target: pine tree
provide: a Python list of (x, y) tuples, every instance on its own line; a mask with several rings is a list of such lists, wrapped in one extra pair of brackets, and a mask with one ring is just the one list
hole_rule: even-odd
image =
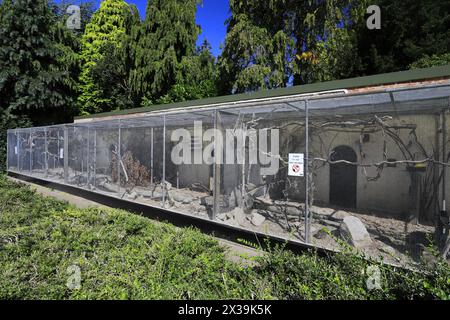
[(55, 41), (55, 35), (56, 17), (51, 10), (47, 0), (4, 0), (0, 7), (0, 111), (4, 117), (27, 117), (32, 120), (34, 124), (48, 124), (66, 120), (72, 114), (70, 109), (72, 93), (70, 74), (62, 67), (58, 58), (62, 52)]
[(201, 28), (196, 25), (195, 18), (198, 0), (148, 0), (145, 21), (135, 35), (136, 46), (134, 51), (135, 65), (130, 75), (130, 83), (134, 92), (138, 95), (149, 100), (156, 100), (168, 94), (172, 87), (176, 84), (181, 67), (183, 57), (189, 57), (195, 54), (196, 47), (195, 43)]
[(129, 16), (134, 14), (134, 10), (123, 0), (105, 0), (101, 2), (99, 10), (94, 13), (90, 21), (86, 26), (81, 42), (82, 49), (81, 53), (82, 69), (80, 77), (80, 84), (81, 93), (78, 99), (79, 107), (82, 114), (88, 114), (111, 110), (112, 104), (112, 98), (105, 94), (93, 76), (93, 70), (98, 62), (102, 60), (106, 52), (113, 47), (120, 47), (123, 39), (127, 34), (126, 26)]

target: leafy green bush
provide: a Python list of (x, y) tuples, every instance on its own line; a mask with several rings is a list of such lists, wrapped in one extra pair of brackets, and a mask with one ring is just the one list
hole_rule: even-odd
[[(450, 270), (447, 263), (442, 261), (425, 269), (426, 273), (415, 273), (384, 265), (380, 262), (364, 260), (361, 256), (346, 252), (321, 258), (313, 252), (296, 255), (279, 247), (275, 247), (261, 257), (255, 258), (254, 264), (239, 264), (228, 261), (224, 250), (215, 239), (191, 228), (180, 229), (165, 223), (157, 223), (140, 216), (119, 210), (95, 208), (81, 210), (65, 203), (38, 195), (28, 187), (9, 181), (5, 176), (0, 176), (0, 298), (9, 299), (278, 299), (450, 299)], [(377, 290), (367, 290), (368, 266), (378, 266), (381, 277), (381, 288)], [(70, 289), (67, 284), (71, 276), (71, 266), (77, 266), (81, 272), (80, 288)]]

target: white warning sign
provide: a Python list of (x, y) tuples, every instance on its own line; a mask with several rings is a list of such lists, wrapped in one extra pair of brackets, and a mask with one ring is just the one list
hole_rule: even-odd
[(289, 158), (288, 175), (291, 176), (303, 177), (304, 175), (304, 154), (302, 153), (291, 153), (290, 155), (289, 153)]

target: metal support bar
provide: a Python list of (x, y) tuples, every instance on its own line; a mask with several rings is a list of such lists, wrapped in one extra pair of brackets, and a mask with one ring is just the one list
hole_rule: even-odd
[(150, 183), (152, 186), (154, 179), (154, 128), (151, 128), (151, 138), (150, 163)]
[(163, 165), (162, 180), (163, 184), (162, 193), (162, 206), (165, 207), (166, 195), (167, 191), (166, 176), (166, 130), (166, 117), (164, 114), (163, 121)]
[(90, 179), (90, 160), (89, 162), (90, 154), (90, 127), (88, 127), (87, 138), (87, 155), (86, 160), (87, 164), (86, 168), (87, 172), (87, 177), (86, 186), (89, 187)]
[[(68, 134), (68, 130), (67, 126), (64, 126), (64, 147), (63, 151), (64, 171), (64, 181), (67, 185), (68, 181), (68, 176), (69, 162), (68, 164), (69, 156), (69, 150), (68, 140), (69, 142)], [(60, 150), (57, 151), (60, 152)]]
[(18, 133), (17, 132), (17, 128), (15, 131), (16, 139), (17, 155), (17, 171), (20, 171), (20, 137)]
[(217, 124), (218, 118), (217, 113), (218, 113), (217, 109), (215, 109), (213, 114), (214, 132), (215, 132), (214, 141), (214, 153), (213, 174), (213, 205), (212, 220), (215, 220), (217, 215), (218, 215), (219, 201), (219, 195), (220, 191), (218, 187), (218, 170), (217, 166), (218, 164), (217, 157), (219, 153), (217, 148), (218, 148), (216, 132), (217, 134)]
[(10, 132), (11, 131), (7, 130), (7, 138), (6, 155), (6, 170), (9, 171), (9, 166), (10, 168), (9, 164), (10, 160), (9, 162), (10, 151), (9, 150), (11, 146), (10, 137)]
[(309, 136), (309, 126), (308, 103), (308, 99), (305, 102), (305, 166), (304, 170), (305, 176), (305, 242), (310, 243), (310, 223), (309, 192)]
[(122, 135), (121, 130), (122, 130), (121, 125), (121, 119), (119, 119), (118, 138), (118, 145), (116, 157), (117, 159), (117, 174), (118, 182), (117, 180), (118, 188), (118, 193), (122, 192), (121, 191), (121, 176), (120, 172), (121, 168), (121, 133)]
[(32, 170), (32, 150), (33, 152), (32, 145), (32, 130), (30, 127), (29, 134), (29, 145), (30, 143), (29, 148), (29, 166), (30, 164), (29, 171), (31, 174)]
[(93, 164), (93, 187), (96, 188), (96, 170), (97, 152), (97, 131), (98, 130), (94, 129), (94, 147)]
[(44, 156), (45, 174), (46, 178), (48, 175), (48, 147), (47, 142), (48, 144), (47, 136), (47, 132), (48, 132), (47, 128), (44, 128)]

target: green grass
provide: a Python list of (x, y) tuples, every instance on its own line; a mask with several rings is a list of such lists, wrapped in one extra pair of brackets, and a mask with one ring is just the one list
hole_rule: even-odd
[[(450, 270), (443, 260), (432, 266), (422, 266), (428, 275), (409, 272), (375, 262), (369, 262), (352, 253), (344, 253), (323, 258), (318, 257), (314, 252), (296, 255), (277, 247), (256, 260), (254, 266), (242, 266), (227, 260), (223, 249), (215, 239), (191, 228), (178, 229), (169, 224), (155, 223), (143, 217), (119, 210), (93, 208), (81, 210), (62, 202), (40, 196), (26, 186), (14, 183), (0, 175), (0, 298), (5, 299), (239, 299), (439, 299), (450, 298)], [(381, 278), (381, 289), (368, 291), (366, 283), (368, 277), (365, 271), (370, 264), (379, 267)], [(67, 286), (74, 274), (70, 266), (77, 266), (81, 272), (80, 289), (71, 289)]]

